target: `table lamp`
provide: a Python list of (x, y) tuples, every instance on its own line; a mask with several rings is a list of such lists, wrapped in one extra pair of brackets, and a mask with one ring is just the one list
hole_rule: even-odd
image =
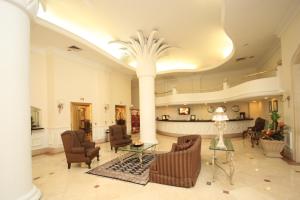
[(226, 121), (229, 120), (228, 117), (224, 111), (222, 107), (217, 107), (213, 116), (212, 120), (215, 121), (215, 124), (218, 130), (219, 139), (218, 142), (216, 146), (217, 147), (221, 149), (226, 149), (226, 147), (224, 143), (223, 134), (226, 127)]

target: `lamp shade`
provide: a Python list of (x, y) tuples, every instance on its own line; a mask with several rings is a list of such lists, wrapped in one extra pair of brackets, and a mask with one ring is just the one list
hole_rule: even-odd
[(214, 113), (212, 120), (215, 121), (225, 121), (229, 120), (228, 117), (224, 111), (222, 107), (218, 107), (215, 111), (215, 115)]

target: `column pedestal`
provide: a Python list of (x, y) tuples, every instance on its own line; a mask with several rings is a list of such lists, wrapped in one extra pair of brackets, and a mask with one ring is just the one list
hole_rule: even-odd
[(1, 38), (0, 53), (1, 57), (0, 62), (0, 83), (1, 99), (0, 101), (2, 106), (0, 118), (1, 124), (0, 156), (1, 160), (0, 181), (1, 188), (0, 199), (11, 200), (36, 200), (40, 198), (41, 194), (39, 190), (32, 184), (32, 169), (31, 146), (31, 125), (30, 114), (29, 91), (29, 52), (30, 30), (30, 19), (26, 9), (26, 0), (17, 0), (13, 1), (0, 1), (0, 22), (1, 26), (0, 37)]

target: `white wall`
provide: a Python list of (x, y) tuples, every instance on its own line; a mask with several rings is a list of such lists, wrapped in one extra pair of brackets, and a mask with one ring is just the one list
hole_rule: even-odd
[[(126, 74), (121, 73), (103, 65), (84, 59), (77, 54), (61, 51), (57, 49), (40, 49), (38, 50), (33, 48), (31, 52), (31, 105), (42, 109), (42, 125), (45, 129), (44, 134), (49, 138), (48, 142), (48, 146), (53, 147), (61, 147), (60, 133), (71, 128), (71, 118), (70, 109), (71, 102), (81, 102), (92, 103), (92, 111), (93, 135), (94, 139), (99, 140), (105, 137), (104, 132), (107, 126), (115, 123), (114, 108), (116, 104), (126, 105), (127, 111), (127, 126), (129, 131), (131, 127), (129, 108), (131, 104), (131, 76)], [(57, 106), (59, 102), (65, 104), (61, 113), (58, 112)], [(109, 108), (105, 113), (104, 104), (109, 104)]]

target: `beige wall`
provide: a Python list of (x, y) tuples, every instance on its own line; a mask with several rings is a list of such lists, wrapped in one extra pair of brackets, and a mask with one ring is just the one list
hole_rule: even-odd
[(290, 133), (289, 144), (295, 159), (298, 162), (300, 162), (300, 131), (295, 129), (295, 122), (297, 126), (300, 122), (295, 121), (295, 113), (299, 113), (299, 110), (295, 111), (294, 102), (295, 98), (293, 88), (295, 87), (292, 85), (296, 83), (294, 79), (298, 79), (300, 77), (293, 77), (293, 58), (299, 48), (300, 44), (300, 11), (299, 13), (300, 8), (298, 8), (298, 12), (290, 22), (286, 29), (283, 32), (280, 37), (281, 39), (282, 58), (283, 63), (282, 70), (282, 84), (285, 91), (285, 96), (290, 96), (291, 98), (290, 102), (286, 101), (284, 103), (284, 119), (287, 124), (291, 127)]
[(45, 127), (49, 126), (48, 125), (48, 111), (47, 113), (48, 108), (47, 101), (48, 103), (47, 84), (47, 70), (46, 55), (45, 51), (40, 50), (36, 49), (32, 49), (31, 51), (30, 64), (30, 98), (31, 106), (33, 106), (41, 109), (41, 122), (40, 126)]
[[(92, 113), (94, 126), (102, 125), (108, 125), (114, 123), (114, 105), (119, 104), (126, 105), (128, 115), (127, 120), (128, 127), (130, 130), (130, 114), (129, 110), (131, 103), (131, 76), (119, 72), (91, 61), (80, 58), (80, 56), (54, 49), (32, 49), (31, 56), (31, 69), (30, 73), (31, 79), (31, 105), (42, 109), (42, 125), (46, 128), (65, 128), (70, 127), (71, 120), (70, 115), (70, 102), (81, 102), (84, 97), (84, 102), (92, 103), (93, 109)], [(64, 103), (64, 108), (61, 113), (58, 112), (57, 105), (60, 102)], [(109, 110), (105, 113), (104, 104), (109, 104)]]
[(178, 93), (190, 93), (210, 91), (214, 91), (222, 89), (223, 85), (223, 79), (227, 79), (229, 85), (234, 85), (249, 80), (244, 76), (247, 74), (256, 72), (256, 68), (246, 68), (248, 69), (235, 70), (220, 72), (211, 71), (207, 72), (192, 74), (185, 76), (172, 77), (162, 78), (157, 78), (155, 84), (155, 88), (156, 92), (161, 93), (171, 90), (175, 87)]

